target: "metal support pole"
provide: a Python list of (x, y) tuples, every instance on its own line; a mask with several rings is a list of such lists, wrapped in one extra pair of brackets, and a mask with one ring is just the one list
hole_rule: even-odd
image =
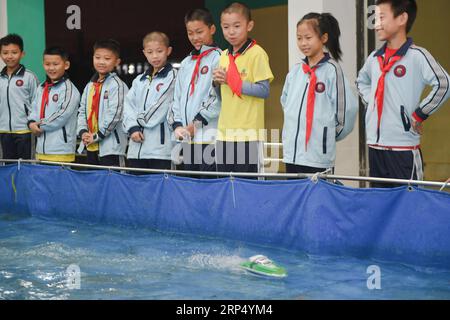
[(145, 169), (121, 167), (101, 166), (73, 163), (65, 163), (45, 161), (6, 159), (0, 159), (0, 163), (24, 163), (35, 164), (52, 165), (64, 167), (105, 170), (113, 170), (118, 172), (122, 171), (172, 175), (190, 176), (194, 175), (195, 176), (201, 175), (206, 176), (225, 177), (258, 178), (267, 178), (271, 179), (288, 178), (299, 179), (310, 178), (318, 178), (326, 180), (343, 180), (350, 181), (371, 182), (395, 184), (403, 185), (416, 186), (446, 188), (450, 188), (450, 184), (447, 182), (421, 181), (415, 180), (407, 180), (380, 178), (343, 176), (339, 175), (321, 174), (291, 174), (269, 173), (250, 173), (228, 172), (203, 172), (195, 171), (173, 170)]

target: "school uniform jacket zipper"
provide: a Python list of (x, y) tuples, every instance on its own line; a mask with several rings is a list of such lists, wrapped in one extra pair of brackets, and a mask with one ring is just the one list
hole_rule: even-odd
[(67, 138), (67, 134), (65, 126), (63, 126), (62, 129), (64, 141), (66, 143), (68, 142)]
[[(148, 97), (150, 89), (149, 87), (147, 90), (146, 96), (144, 102), (144, 112), (146, 109), (146, 104)], [(139, 149), (138, 155), (138, 159), (142, 158), (141, 157), (141, 152), (143, 145), (143, 143), (141, 143)]]
[(43, 144), (42, 142), (42, 147), (43, 149), (42, 154), (45, 154), (45, 149), (46, 137), (46, 133), (44, 130), (43, 134), (44, 134)]
[(114, 129), (114, 133), (116, 140), (117, 144), (121, 145), (120, 144), (120, 139), (116, 129)]
[(187, 112), (187, 106), (189, 101), (190, 85), (189, 88), (188, 87), (185, 103), (185, 125), (187, 126), (189, 125), (188, 121)]
[(293, 162), (295, 165), (296, 159), (298, 143), (298, 139), (300, 130), (300, 123), (302, 110), (305, 96), (309, 86), (309, 83), (305, 88), (301, 102), (300, 109), (298, 114), (297, 129), (295, 139), (294, 155)]
[(12, 132), (12, 116), (10, 102), (10, 94), (9, 92), (10, 84), (12, 77), (12, 76), (8, 79), (7, 92), (7, 101), (9, 116), (9, 124), (10, 132)]
[(164, 145), (165, 139), (165, 130), (164, 123), (161, 123), (160, 126), (160, 141), (161, 145)]
[(144, 111), (146, 111), (146, 104), (148, 97), (150, 89), (149, 87), (147, 90), (146, 96), (144, 102)]

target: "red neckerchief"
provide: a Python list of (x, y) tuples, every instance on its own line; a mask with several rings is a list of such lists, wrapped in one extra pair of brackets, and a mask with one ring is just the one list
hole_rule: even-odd
[(191, 79), (190, 85), (191, 85), (190, 95), (192, 96), (195, 90), (195, 84), (197, 80), (199, 73), (200, 70), (199, 69), (201, 62), (202, 58), (206, 56), (211, 52), (217, 49), (218, 48), (212, 48), (205, 51), (198, 55), (192, 55), (192, 60), (197, 60)]
[(315, 100), (315, 93), (317, 81), (317, 77), (315, 72), (318, 67), (318, 65), (312, 68), (308, 64), (304, 63), (306, 64), (302, 64), (303, 70), (305, 74), (310, 74), (310, 80), (307, 99), (306, 120), (306, 126), (305, 147), (305, 151), (307, 151), (308, 144), (310, 139), (313, 123), (314, 118)]
[(49, 100), (49, 93), (51, 88), (54, 84), (49, 82), (45, 82), (45, 87), (44, 85), (43, 93), (41, 101), (40, 118), (41, 119), (45, 118), (45, 110), (48, 104)]
[[(227, 83), (233, 93), (240, 97), (241, 97), (242, 91), (242, 85), (243, 81), (242, 80), (235, 61), (235, 60), (242, 54), (238, 52), (234, 55), (230, 50), (228, 53), (229, 60), (229, 64), (227, 72)], [(256, 43), (256, 41), (252, 40), (251, 44), (247, 47), (246, 51), (253, 47)]]
[(387, 61), (392, 57), (394, 56), (397, 51), (396, 49), (391, 49), (386, 47), (385, 52), (385, 56), (384, 60)]
[(388, 59), (384, 59), (382, 56), (378, 56), (379, 66), (380, 64), (380, 69), (382, 73), (378, 81), (378, 83), (375, 96), (377, 107), (378, 120), (377, 125), (377, 132), (379, 132), (381, 124), (381, 120), (383, 112), (384, 97), (385, 81), (386, 75), (391, 69), (395, 63), (399, 61), (403, 57), (398, 55), (394, 55)]
[(100, 82), (93, 82), (94, 90), (94, 94), (92, 98), (92, 103), (90, 113), (88, 117), (88, 123), (89, 131), (94, 134), (94, 123), (93, 121), (95, 118), (98, 125), (99, 108), (100, 102), (101, 89), (102, 83)]

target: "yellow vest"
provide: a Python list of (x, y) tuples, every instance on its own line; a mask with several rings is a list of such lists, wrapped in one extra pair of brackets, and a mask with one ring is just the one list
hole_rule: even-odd
[[(265, 137), (259, 132), (265, 128), (264, 115), (264, 107), (265, 99), (243, 95), (239, 97), (233, 93), (228, 85), (221, 85), (222, 105), (218, 125), (218, 136), (217, 140), (222, 141), (240, 142), (251, 141), (262, 141)], [(274, 77), (270, 68), (268, 55), (260, 46), (256, 44), (242, 53), (235, 61), (237, 67), (243, 81), (247, 81), (253, 83), (266, 80), (272, 81)], [(229, 61), (228, 50), (226, 50), (222, 53), (219, 64), (221, 68), (228, 69)]]
[[(92, 109), (93, 98), (95, 93), (95, 89), (94, 85), (92, 85), (89, 92), (86, 107), (86, 113), (88, 117), (91, 113)], [(93, 152), (99, 151), (99, 143), (94, 143), (87, 146), (87, 150)], [(93, 117), (92, 121), (93, 123), (93, 131), (94, 133), (98, 131), (98, 114), (97, 117)], [(103, 83), (99, 85), (99, 94), (101, 94)]]

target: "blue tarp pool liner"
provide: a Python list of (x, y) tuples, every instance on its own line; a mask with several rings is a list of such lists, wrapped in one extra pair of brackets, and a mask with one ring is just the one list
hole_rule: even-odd
[(0, 167), (0, 213), (29, 215), (45, 218), (58, 218), (131, 227), (146, 227), (167, 232), (184, 233), (228, 239), (320, 255), (335, 255), (377, 259), (416, 265), (450, 269), (450, 194), (442, 192), (406, 187), (391, 189), (356, 189), (334, 185), (321, 180), (264, 181), (237, 179), (198, 180), (174, 176), (162, 175), (135, 176), (111, 171), (77, 171), (62, 167), (37, 165), (16, 164)]

